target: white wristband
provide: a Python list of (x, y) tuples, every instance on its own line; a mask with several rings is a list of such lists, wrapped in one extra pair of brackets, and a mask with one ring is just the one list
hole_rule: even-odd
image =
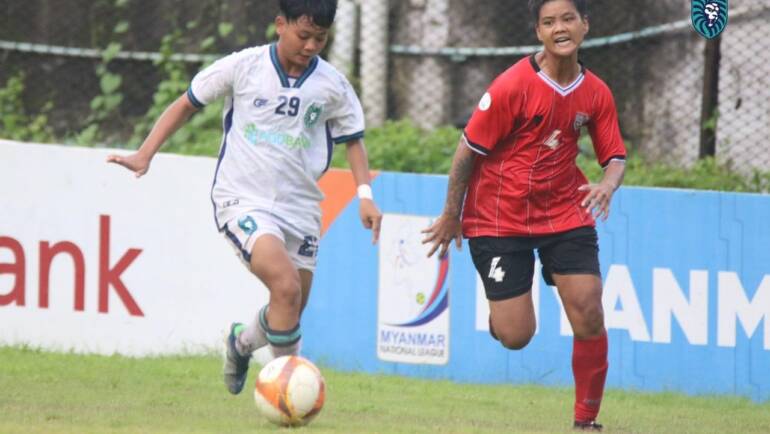
[(362, 184), (357, 187), (357, 194), (360, 200), (361, 199), (366, 199), (373, 200), (373, 195), (372, 190), (370, 185), (366, 184)]

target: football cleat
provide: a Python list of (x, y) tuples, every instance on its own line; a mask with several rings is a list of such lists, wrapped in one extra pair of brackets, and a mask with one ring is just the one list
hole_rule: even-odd
[(230, 329), (230, 331), (225, 341), (225, 357), (223, 369), (223, 375), (225, 384), (229, 392), (235, 395), (240, 393), (244, 386), (247, 376), (251, 354), (244, 356), (239, 353), (236, 348), (236, 341), (238, 332), (242, 329), (243, 325), (239, 323), (232, 323)]
[(573, 430), (578, 431), (590, 431), (599, 432), (603, 430), (603, 425), (599, 424), (594, 421), (584, 421), (586, 422), (579, 421), (575, 421), (573, 425)]

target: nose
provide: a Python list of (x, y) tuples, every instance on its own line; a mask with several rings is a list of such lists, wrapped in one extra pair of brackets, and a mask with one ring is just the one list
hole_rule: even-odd
[(305, 52), (312, 53), (316, 53), (320, 51), (321, 47), (319, 42), (312, 38), (305, 43), (304, 47), (303, 47)]

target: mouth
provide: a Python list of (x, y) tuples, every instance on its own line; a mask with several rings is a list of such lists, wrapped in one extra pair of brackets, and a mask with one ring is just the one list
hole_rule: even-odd
[(555, 45), (560, 47), (569, 46), (572, 41), (570, 37), (566, 36), (561, 36), (554, 39), (554, 41)]

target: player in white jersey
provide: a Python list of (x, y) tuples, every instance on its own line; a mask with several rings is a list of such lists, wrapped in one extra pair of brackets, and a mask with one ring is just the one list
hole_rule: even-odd
[(360, 102), (346, 78), (317, 55), (325, 47), (336, 12), (337, 0), (279, 0), (281, 13), (275, 20), (279, 41), (274, 44), (250, 48), (222, 58), (196, 75), (187, 92), (165, 110), (138, 151), (128, 156), (110, 155), (107, 160), (133, 170), (138, 178), (146, 173), (152, 158), (161, 146), (194, 112), (219, 98), (225, 98), (223, 118), (224, 131), (211, 194), (217, 227), (233, 245), (247, 266), (270, 290), (269, 303), (260, 309), (250, 324), (232, 323), (228, 337), (224, 379), (229, 391), (235, 395), (243, 389), (252, 351), (269, 344), (274, 356), (298, 353), (301, 335), (299, 318), (308, 298), (315, 266), (321, 222), (320, 203), (323, 196), (315, 181), (329, 168), (334, 144), (345, 143), (347, 158), (358, 186), (361, 219), (365, 227), (372, 229), (374, 243), (378, 239), (382, 215), (372, 200), (367, 157), (363, 143), (364, 123)]

